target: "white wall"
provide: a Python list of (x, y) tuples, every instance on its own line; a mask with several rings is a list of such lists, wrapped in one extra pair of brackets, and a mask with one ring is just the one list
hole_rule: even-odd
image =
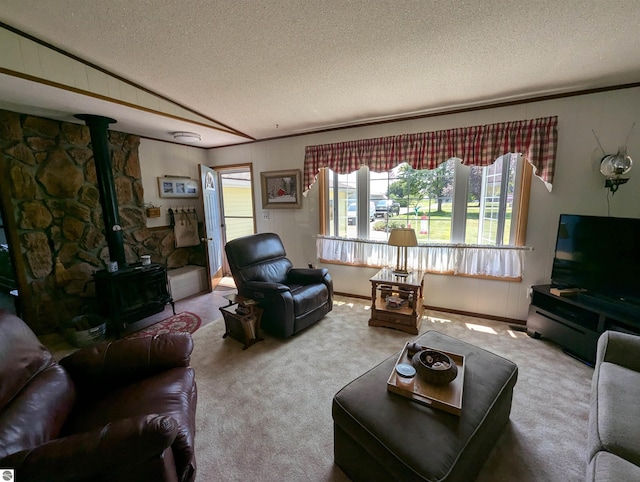
[(147, 227), (167, 226), (169, 223), (168, 208), (196, 208), (198, 219), (202, 220), (202, 203), (201, 198), (160, 198), (157, 178), (164, 176), (186, 176), (199, 181), (198, 164), (208, 165), (207, 150), (146, 139), (141, 139), (139, 150), (139, 156), (145, 203), (152, 203), (156, 206), (161, 206), (161, 216), (157, 218), (147, 218)]
[[(598, 170), (601, 154), (592, 130), (596, 133), (608, 155), (614, 153), (623, 143), (635, 121), (636, 125), (629, 140), (628, 151), (630, 156), (640, 163), (640, 88), (634, 88), (452, 115), (342, 130), (209, 150), (209, 166), (216, 166), (252, 162), (256, 179), (254, 183), (258, 232), (277, 232), (283, 239), (288, 255), (296, 265), (316, 264), (315, 237), (318, 231), (318, 193), (316, 184), (304, 200), (301, 209), (268, 210), (269, 220), (263, 220), (259, 172), (286, 169), (303, 169), (305, 146), (393, 135), (558, 115), (558, 137), (559, 135), (556, 169), (552, 193), (548, 191), (539, 179), (533, 178), (526, 244), (534, 249), (526, 257), (524, 280), (520, 283), (514, 283), (439, 275), (427, 275), (425, 282), (425, 305), (525, 320), (529, 303), (528, 289), (531, 285), (549, 282), (559, 213), (608, 215), (607, 192), (604, 188), (604, 179)], [(640, 217), (640, 166), (630, 172), (631, 180), (613, 196), (609, 196), (610, 214), (617, 217)], [(333, 265), (327, 265), (333, 277), (335, 291), (370, 296), (371, 288), (368, 280), (377, 270)]]

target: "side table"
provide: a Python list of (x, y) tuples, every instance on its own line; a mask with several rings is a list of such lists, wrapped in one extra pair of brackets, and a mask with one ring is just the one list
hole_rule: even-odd
[(253, 305), (249, 305), (250, 312), (246, 314), (242, 314), (235, 312), (239, 306), (239, 303), (234, 303), (230, 305), (220, 308), (225, 322), (225, 333), (223, 339), (228, 336), (244, 344), (243, 350), (264, 339), (259, 334), (261, 318), (263, 311), (260, 307)]
[[(418, 270), (413, 271), (408, 275), (401, 276), (395, 275), (391, 269), (385, 267), (370, 279), (372, 287), (372, 300), (371, 317), (369, 321), (369, 326), (393, 328), (417, 335), (421, 325), (423, 309), (423, 281), (425, 272)], [(400, 306), (392, 307), (387, 303), (387, 295), (403, 300)]]

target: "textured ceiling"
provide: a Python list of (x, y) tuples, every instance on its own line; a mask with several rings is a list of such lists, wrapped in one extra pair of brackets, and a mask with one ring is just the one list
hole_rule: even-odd
[(261, 139), (418, 114), (640, 81), (640, 0), (439, 1), (327, 0), (323, 1), (195, 0), (113, 0), (105, 1), (67, 0), (1, 0), (0, 21), (9, 25), (256, 139)]

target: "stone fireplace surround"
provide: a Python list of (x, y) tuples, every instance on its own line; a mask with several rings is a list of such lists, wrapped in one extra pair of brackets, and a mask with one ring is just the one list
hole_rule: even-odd
[[(96, 311), (95, 287), (92, 278), (94, 272), (105, 268), (109, 257), (89, 130), (87, 126), (0, 110), (0, 175), (5, 179), (0, 188), (9, 192), (10, 201), (5, 208), (7, 225), (16, 227), (18, 246), (12, 246), (22, 262), (15, 263), (18, 268), (23, 265), (26, 290), (20, 290), (25, 320), (38, 335), (55, 332), (62, 322), (88, 310)], [(150, 254), (153, 261), (175, 268), (189, 264), (206, 265), (203, 247), (177, 248), (171, 227), (147, 229), (138, 148), (141, 138), (109, 129), (108, 140), (120, 221), (123, 231), (124, 250), (127, 264), (137, 262), (142, 254)], [(64, 284), (56, 283), (55, 265), (59, 259), (70, 280)], [(6, 192), (2, 199), (7, 200)]]

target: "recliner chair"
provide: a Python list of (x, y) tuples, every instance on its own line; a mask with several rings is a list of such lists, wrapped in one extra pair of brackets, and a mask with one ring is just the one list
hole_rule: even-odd
[(18, 317), (0, 310), (0, 467), (14, 469), (16, 481), (157, 482), (194, 482), (196, 474), (194, 437), (197, 393), (194, 371), (189, 365), (193, 342), (189, 333), (172, 333), (137, 339), (123, 339), (83, 348), (57, 362), (26, 324)]
[(225, 245), (225, 250), (231, 270), (239, 295), (254, 299), (263, 310), (261, 326), (265, 331), (275, 336), (288, 337), (306, 328), (320, 320), (327, 313), (332, 310), (333, 286), (331, 277), (327, 269), (293, 268), (292, 262), (288, 259), (280, 237), (274, 233), (262, 233), (234, 239)]

